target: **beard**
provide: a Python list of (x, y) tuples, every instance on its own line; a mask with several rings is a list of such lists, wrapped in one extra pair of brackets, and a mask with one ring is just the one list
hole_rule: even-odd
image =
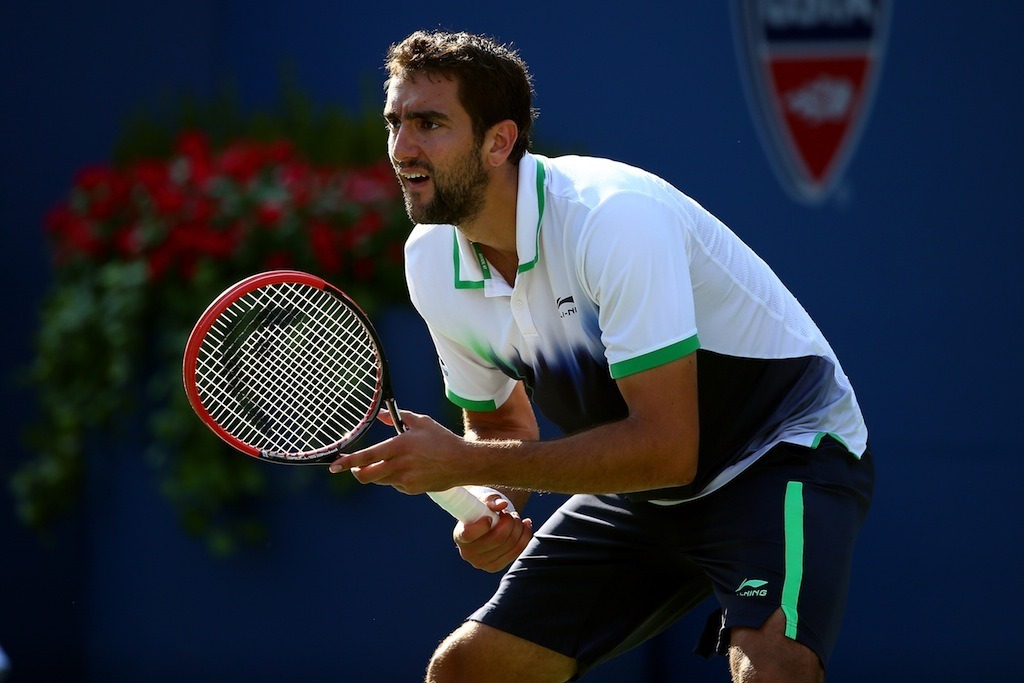
[(420, 224), (438, 224), (459, 225), (471, 221), (482, 211), (485, 199), (485, 190), (489, 179), (475, 145), (448, 168), (441, 170), (428, 163), (423, 167), (433, 185), (433, 196), (426, 204), (415, 205), (409, 188), (403, 183), (403, 193), (407, 212), (412, 222)]

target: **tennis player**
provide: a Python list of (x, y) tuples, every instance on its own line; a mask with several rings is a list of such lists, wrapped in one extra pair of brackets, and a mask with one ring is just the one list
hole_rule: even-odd
[[(531, 155), (532, 80), (518, 53), (483, 36), (418, 31), (389, 50), (386, 107), (389, 152), (415, 227), (405, 248), (411, 299), (430, 328), (449, 399), (464, 409), (465, 436), (456, 435), (426, 416), (403, 412), (408, 432), (335, 461), (332, 471), (353, 470), (356, 479), (414, 493), (474, 484), (500, 519), (457, 525), (453, 534), (463, 559), (490, 572), (509, 567), (493, 597), (441, 643), (428, 666), (428, 681), (566, 681), (655, 635), (712, 594), (719, 606), (699, 639), (699, 652), (727, 654), (734, 681), (821, 681), (838, 634), (846, 598), (854, 543), (870, 502), (874, 476), (864, 420), (849, 382), (826, 338), (773, 271), (716, 217), (664, 180), (628, 165), (594, 158)], [(575, 494), (536, 531), (520, 513), (531, 490)], [(562, 438), (540, 441), (534, 406), (566, 433)]]

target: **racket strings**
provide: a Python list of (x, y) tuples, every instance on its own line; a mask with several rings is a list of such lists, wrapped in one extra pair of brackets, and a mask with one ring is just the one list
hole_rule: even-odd
[[(278, 400), (272, 403), (264, 402), (258, 410), (251, 411), (255, 429), (266, 433), (272, 428), (289, 443), (308, 443), (315, 447), (320, 440), (333, 441), (338, 431), (345, 432), (353, 421), (357, 422), (362, 416), (353, 411), (345, 411), (347, 421), (331, 424), (331, 414), (321, 410), (310, 410), (306, 406), (318, 406), (319, 399), (332, 400), (331, 386), (319, 380), (330, 377), (329, 357), (322, 354), (330, 350), (330, 340), (308, 326), (292, 327), (290, 331), (308, 348), (318, 351), (315, 355), (299, 358), (293, 353), (269, 353), (268, 344), (278, 343), (266, 338), (265, 330), (274, 331), (284, 325), (294, 326), (297, 320), (281, 321), (283, 315), (294, 319), (295, 313), (291, 308), (277, 309), (267, 306), (266, 321), (259, 327), (261, 334), (255, 334), (244, 327), (241, 334), (248, 341), (236, 351), (230, 349), (227, 355), (251, 360), (242, 384), (255, 386), (253, 373), (280, 372), (275, 388)], [(372, 399), (366, 390), (363, 394), (364, 402)], [(236, 367), (232, 383), (239, 384)], [(330, 433), (325, 437), (318, 437), (326, 428)], [(360, 393), (349, 391), (349, 398)], [(298, 419), (300, 414), (306, 415), (307, 419)], [(350, 352), (352, 345), (343, 344)], [(343, 409), (349, 402), (344, 401), (341, 405)]]
[[(330, 305), (329, 309), (319, 308), (318, 319), (348, 322), (340, 328), (343, 336), (335, 338), (321, 334), (325, 329), (329, 331), (336, 329), (332, 327), (322, 328), (300, 325), (290, 330), (301, 340), (303, 353), (299, 355), (288, 353), (267, 353), (265, 348), (251, 349), (243, 357), (254, 359), (261, 373), (280, 371), (287, 374), (287, 381), (276, 388), (284, 391), (281, 402), (293, 410), (298, 406), (314, 406), (313, 412), (307, 413), (310, 419), (302, 423), (303, 428), (316, 427), (318, 420), (322, 426), (324, 417), (331, 417), (330, 413), (316, 409), (324, 405), (320, 399), (336, 400), (343, 413), (342, 429), (347, 430), (350, 425), (357, 424), (365, 414), (364, 407), (373, 401), (375, 387), (363, 387), (359, 384), (330, 384), (333, 377), (346, 377), (332, 372), (333, 366), (339, 358), (334, 349), (344, 350), (346, 354), (353, 354), (352, 335), (362, 329), (355, 317), (344, 315), (349, 311), (329, 294), (320, 301)], [(363, 400), (356, 410), (346, 410), (354, 399), (358, 404), (360, 396)], [(359, 352), (365, 357), (375, 352), (365, 345)], [(284, 423), (285, 427), (291, 425), (293, 430), (298, 427), (293, 423)], [(343, 390), (340, 396), (335, 392), (339, 387)], [(306, 353), (311, 349), (316, 352), (312, 355)], [(360, 387), (368, 390), (359, 392)]]
[(196, 367), (196, 381), (200, 396), (211, 416), (232, 436), (261, 450), (279, 454), (293, 454), (298, 458), (346, 440), (374, 416), (379, 401), (381, 373), (377, 347), (360, 318), (339, 298), (328, 292), (305, 285), (285, 283), (262, 287), (241, 297), (223, 312), (209, 330), (199, 350)]
[[(249, 343), (236, 351), (230, 350), (225, 356), (239, 354), (240, 358), (246, 359), (262, 373), (281, 372), (287, 381), (277, 387), (288, 392), (283, 398), (284, 403), (291, 405), (306, 405), (311, 397), (315, 400), (328, 395), (336, 385), (328, 383), (338, 355), (330, 353), (333, 348), (342, 348), (348, 355), (344, 358), (365, 358), (367, 362), (366, 372), (377, 372), (373, 361), (374, 349), (365, 345), (357, 351), (350, 341), (362, 330), (361, 323), (353, 316), (344, 316), (348, 309), (335, 299), (328, 296), (325, 303), (334, 304), (329, 308), (320, 310), (320, 319), (347, 321), (340, 329), (342, 336), (337, 339), (325, 338), (321, 335), (314, 337), (319, 331), (309, 326), (291, 330), (302, 339), (305, 349), (316, 349), (324, 351), (324, 356), (311, 356), (307, 354), (301, 357), (267, 353), (264, 347), (268, 341), (243, 330)], [(363, 388), (362, 397), (367, 405), (374, 400), (373, 385), (346, 385), (354, 397)], [(272, 329), (280, 323), (272, 308), (267, 307), (267, 327)], [(348, 411), (348, 418), (357, 420), (362, 417), (363, 411)], [(320, 412), (328, 420), (332, 413)], [(342, 410), (351, 406), (347, 402), (341, 405)]]
[[(287, 430), (287, 434), (293, 442), (301, 438), (312, 443), (313, 437), (311, 433), (316, 433), (327, 426), (326, 421), (319, 424), (310, 421), (304, 422), (293, 419), (285, 421), (276, 409), (288, 407), (295, 413), (297, 407), (309, 405), (311, 396), (326, 395), (325, 387), (317, 384), (316, 367), (324, 372), (322, 359), (310, 359), (318, 362), (305, 367), (295, 365), (294, 358), (283, 357), (279, 354), (268, 353), (266, 338), (225, 352), (224, 356), (229, 358), (236, 354), (241, 358), (248, 359), (248, 364), (243, 368), (226, 366), (226, 377), (230, 378), (229, 391), (236, 397), (241, 395), (239, 387), (251, 386), (258, 388), (253, 376), (253, 371), (266, 373), (272, 369), (281, 373), (280, 381), (276, 387), (278, 402), (251, 408), (249, 412), (254, 428), (262, 432), (268, 432), (272, 425), (279, 430)], [(243, 405), (250, 405), (252, 396), (247, 394), (242, 396)], [(266, 361), (271, 357), (278, 363), (274, 367)], [(232, 406), (224, 405), (225, 410), (230, 410)], [(302, 429), (304, 434), (293, 433)]]

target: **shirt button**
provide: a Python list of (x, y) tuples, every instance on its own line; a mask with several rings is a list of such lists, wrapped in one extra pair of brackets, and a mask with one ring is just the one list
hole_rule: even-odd
[(516, 300), (514, 303), (514, 308), (518, 310), (521, 310), (524, 306), (524, 301), (520, 299), (521, 300)]

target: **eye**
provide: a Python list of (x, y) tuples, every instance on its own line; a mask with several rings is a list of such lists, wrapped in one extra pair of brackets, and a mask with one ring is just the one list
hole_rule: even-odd
[(430, 131), (438, 129), (441, 127), (440, 124), (434, 121), (423, 119), (425, 120), (421, 120), (420, 126), (423, 130)]

